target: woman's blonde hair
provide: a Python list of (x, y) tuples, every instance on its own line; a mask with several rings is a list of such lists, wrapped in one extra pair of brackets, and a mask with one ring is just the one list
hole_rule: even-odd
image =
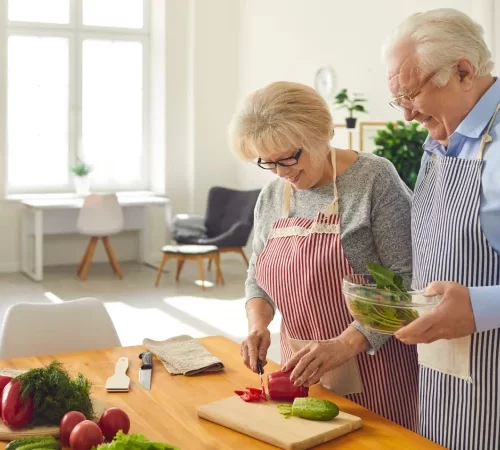
[(256, 91), (247, 98), (238, 112), (234, 115), (229, 128), (229, 135), (230, 145), (234, 153), (244, 160), (253, 160), (257, 158), (270, 159), (269, 156), (281, 152), (286, 153), (301, 148), (304, 152), (308, 153), (313, 164), (321, 164), (333, 135), (333, 120), (328, 106), (321, 96), (311, 87), (297, 83), (280, 81), (272, 83), (264, 88)]

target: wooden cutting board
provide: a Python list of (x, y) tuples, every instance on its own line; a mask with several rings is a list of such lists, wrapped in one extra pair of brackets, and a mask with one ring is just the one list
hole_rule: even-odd
[[(20, 438), (38, 436), (52, 436), (58, 439), (59, 435), (59, 426), (41, 426), (17, 429), (11, 429), (8, 427), (0, 420), (0, 441), (9, 441)], [(102, 415), (106, 408), (102, 403), (95, 399), (92, 399), (95, 414), (98, 418)], [(24, 371), (9, 369), (0, 369), (0, 375), (9, 376), (14, 377), (24, 372)]]
[(236, 395), (228, 398), (199, 406), (197, 412), (199, 417), (210, 421), (286, 450), (306, 450), (360, 428), (363, 420), (355, 416), (342, 412), (334, 419), (330, 421), (317, 421), (307, 420), (295, 417), (286, 418), (279, 413), (276, 402), (266, 402), (246, 403)]

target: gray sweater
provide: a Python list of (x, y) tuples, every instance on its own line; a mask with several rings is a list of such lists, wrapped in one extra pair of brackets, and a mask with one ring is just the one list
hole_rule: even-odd
[[(376, 262), (393, 271), (401, 274), (407, 281), (411, 280), (411, 190), (403, 183), (391, 162), (384, 158), (365, 153), (359, 153), (359, 157), (354, 164), (337, 178), (337, 186), (339, 197), (339, 213), (341, 217), (341, 236), (343, 249), (348, 260), (356, 273), (367, 273), (366, 265), (370, 262)], [(285, 180), (278, 178), (264, 187), (256, 204), (255, 211), (253, 250), (246, 282), (246, 296), (247, 300), (257, 297), (265, 298), (275, 310), (276, 304), (257, 283), (254, 276), (257, 257), (264, 248), (275, 221), (280, 218)], [(315, 188), (293, 191), (290, 209), (290, 217), (313, 218), (333, 201), (333, 183), (329, 184)], [(374, 354), (389, 338), (385, 335), (366, 330), (357, 322), (351, 323), (366, 336), (372, 346), (368, 353)]]

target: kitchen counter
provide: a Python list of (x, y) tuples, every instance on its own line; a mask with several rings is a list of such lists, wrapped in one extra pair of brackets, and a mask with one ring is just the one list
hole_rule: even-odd
[[(146, 391), (137, 383), (140, 364), (139, 354), (144, 351), (143, 347), (129, 347), (0, 361), (0, 368), (28, 369), (45, 365), (55, 359), (63, 363), (72, 375), (81, 372), (93, 382), (93, 395), (106, 405), (121, 408), (128, 413), (131, 421), (131, 433), (142, 433), (149, 439), (171, 443), (183, 450), (231, 450), (235, 449), (270, 450), (275, 447), (199, 418), (196, 412), (197, 406), (234, 395), (232, 390), (250, 386), (259, 387), (258, 376), (247, 369), (242, 363), (238, 344), (225, 337), (207, 337), (199, 340), (207, 349), (222, 360), (226, 368), (221, 372), (190, 377), (169, 375), (159, 360), (154, 359), (151, 391)], [(318, 386), (313, 386), (309, 395), (328, 399), (338, 404), (341, 410), (362, 418), (364, 423), (363, 428), (317, 447), (314, 449), (359, 450), (427, 450), (443, 448), (404, 428), (338, 395)], [(123, 356), (129, 357), (130, 392), (124, 393), (107, 393), (104, 387), (107, 379), (113, 374), (116, 361)], [(280, 369), (277, 364), (270, 362), (265, 368), (267, 373)], [(0, 442), (0, 449), (5, 448), (6, 443)]]

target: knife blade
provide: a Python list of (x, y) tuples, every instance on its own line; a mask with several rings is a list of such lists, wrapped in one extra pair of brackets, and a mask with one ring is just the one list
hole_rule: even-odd
[(149, 352), (144, 352), (139, 355), (139, 357), (142, 361), (140, 370), (139, 371), (139, 382), (142, 387), (147, 390), (151, 389), (152, 362), (152, 354)]
[(267, 395), (264, 385), (263, 378), (264, 371), (262, 362), (259, 358), (257, 361), (258, 375), (259, 373), (261, 387), (263, 394), (266, 398), (268, 398)]

